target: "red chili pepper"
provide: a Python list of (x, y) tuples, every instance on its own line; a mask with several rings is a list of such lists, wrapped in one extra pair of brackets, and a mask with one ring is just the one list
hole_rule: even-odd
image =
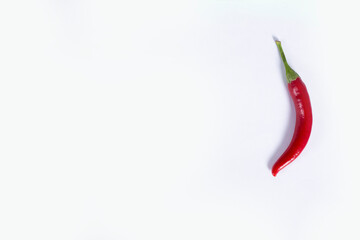
[(299, 76), (288, 64), (281, 46), (281, 42), (276, 40), (276, 43), (286, 70), (286, 76), (288, 84), (288, 88), (294, 104), (296, 112), (296, 123), (294, 133), (291, 141), (288, 147), (285, 151), (280, 157), (274, 165), (272, 169), (272, 173), (275, 177), (278, 172), (288, 165), (298, 157), (305, 147), (309, 139), (312, 127), (312, 112), (310, 100), (307, 90), (305, 85)]

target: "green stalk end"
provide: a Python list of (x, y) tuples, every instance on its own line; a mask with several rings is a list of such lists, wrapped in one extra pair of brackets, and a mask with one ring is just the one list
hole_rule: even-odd
[(289, 83), (297, 79), (299, 76), (288, 64), (284, 53), (282, 48), (281, 43), (280, 41), (276, 40), (275, 42), (277, 46), (281, 56), (283, 62), (285, 67), (286, 73), (287, 82)]

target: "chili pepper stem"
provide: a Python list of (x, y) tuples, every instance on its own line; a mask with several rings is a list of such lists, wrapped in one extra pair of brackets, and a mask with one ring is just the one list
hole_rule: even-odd
[(290, 83), (292, 81), (296, 80), (299, 76), (288, 64), (283, 50), (280, 41), (277, 40), (275, 41), (281, 56), (283, 62), (285, 67), (286, 73), (287, 82)]

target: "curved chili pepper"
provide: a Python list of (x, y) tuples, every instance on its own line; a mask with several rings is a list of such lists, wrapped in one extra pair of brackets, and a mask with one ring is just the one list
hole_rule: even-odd
[(305, 85), (299, 76), (288, 64), (281, 46), (281, 42), (276, 40), (276, 43), (286, 70), (286, 76), (288, 84), (288, 88), (295, 107), (296, 113), (296, 121), (294, 133), (291, 141), (288, 147), (273, 166), (272, 169), (272, 173), (275, 177), (278, 172), (288, 165), (298, 157), (305, 147), (309, 139), (312, 127), (312, 112), (310, 100), (307, 90)]

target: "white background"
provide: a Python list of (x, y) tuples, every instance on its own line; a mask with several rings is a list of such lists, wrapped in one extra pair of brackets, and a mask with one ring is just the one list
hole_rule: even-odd
[[(360, 215), (359, 132), (359, 58), (360, 54), (359, 13), (354, 1), (258, 1), (82, 1), (78, 0), (50, 1), (2, 1), (0, 5), (0, 239), (72, 240), (203, 239), (360, 239), (358, 225)], [(298, 72), (307, 86), (311, 98), (314, 117), (313, 131), (309, 142), (302, 155), (275, 178), (271, 174), (270, 167), (290, 141), (294, 125), (294, 111), (286, 86), (284, 70), (272, 36), (281, 40), (290, 65)]]

